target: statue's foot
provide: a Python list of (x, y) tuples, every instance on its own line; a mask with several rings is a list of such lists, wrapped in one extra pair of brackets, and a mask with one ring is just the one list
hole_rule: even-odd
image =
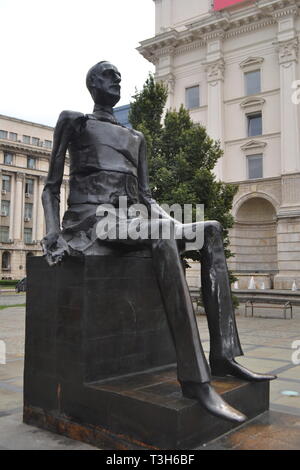
[(234, 422), (241, 423), (245, 422), (247, 418), (246, 416), (235, 409), (225, 402), (221, 397), (209, 383), (181, 382), (182, 392), (185, 397), (196, 399), (206, 410), (215, 416), (224, 419)]
[(256, 381), (273, 380), (277, 378), (277, 375), (272, 375), (256, 373), (249, 370), (243, 366), (239, 364), (233, 359), (221, 358), (223, 359), (216, 359), (210, 358), (210, 362), (211, 372), (213, 376), (223, 377), (229, 375), (248, 381)]

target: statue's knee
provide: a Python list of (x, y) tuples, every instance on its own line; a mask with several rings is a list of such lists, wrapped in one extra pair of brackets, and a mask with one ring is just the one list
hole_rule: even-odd
[(215, 221), (206, 221), (204, 227), (204, 229), (206, 233), (217, 234), (222, 234), (223, 230), (222, 224), (220, 222), (213, 220)]

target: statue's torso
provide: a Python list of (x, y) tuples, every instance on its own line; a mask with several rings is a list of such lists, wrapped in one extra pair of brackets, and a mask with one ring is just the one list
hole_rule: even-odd
[(137, 173), (139, 154), (139, 149), (141, 141), (139, 134), (132, 130), (114, 124), (93, 119), (88, 119), (82, 130), (74, 135), (69, 146), (70, 164), (70, 187), (69, 204), (93, 203), (100, 204), (109, 204), (117, 205), (120, 196), (127, 196), (129, 204), (138, 202), (138, 188)]

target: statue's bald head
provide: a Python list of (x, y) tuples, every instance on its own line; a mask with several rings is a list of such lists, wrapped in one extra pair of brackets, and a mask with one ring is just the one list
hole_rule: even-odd
[(101, 61), (90, 68), (87, 74), (86, 79), (86, 84), (89, 91), (95, 103), (104, 105), (108, 104), (113, 106), (119, 101), (120, 97), (120, 86), (121, 76), (119, 71), (114, 65), (107, 61)]

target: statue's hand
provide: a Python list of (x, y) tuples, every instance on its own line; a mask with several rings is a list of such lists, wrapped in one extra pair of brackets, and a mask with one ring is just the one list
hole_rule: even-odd
[(42, 248), (47, 261), (50, 266), (56, 265), (62, 261), (64, 257), (70, 253), (70, 251), (67, 243), (59, 232), (51, 232), (46, 235), (41, 242)]

